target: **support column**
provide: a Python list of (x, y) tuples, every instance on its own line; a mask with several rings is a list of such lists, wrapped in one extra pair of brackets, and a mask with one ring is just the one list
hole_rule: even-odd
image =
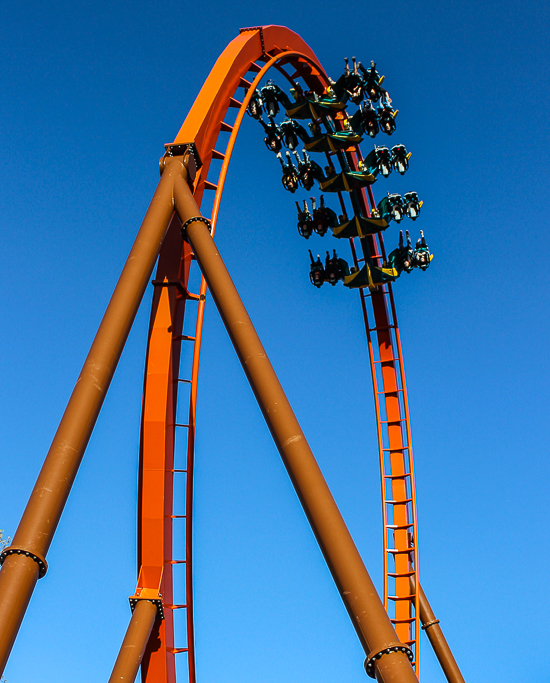
[(205, 223), (198, 221), (187, 222), (193, 217), (200, 217), (200, 212), (185, 181), (180, 177), (174, 181), (175, 206), (182, 223), (187, 223), (186, 232), (200, 267), (285, 465), (293, 483), (366, 654), (366, 671), (381, 683), (418, 683), (406, 653), (408, 649), (399, 642), (393, 627), (293, 412), (222, 259)]
[(108, 683), (134, 683), (157, 615), (157, 606), (148, 600), (138, 600), (111, 675)]
[[(442, 669), (445, 676), (449, 683), (465, 683), (464, 679), (442, 631), (440, 626), (420, 584), (419, 585), (419, 597), (420, 619), (422, 624), (422, 628), (426, 633)], [(411, 592), (414, 593), (414, 578), (411, 576)]]
[(173, 213), (173, 180), (185, 170), (181, 156), (166, 160), (164, 171), (122, 272), (74, 389), (11, 545), (0, 554), (0, 562), (4, 562), (0, 574), (0, 676), (4, 669), (37, 580), (46, 570), (45, 558), (112, 378), (152, 272), (170, 219)]

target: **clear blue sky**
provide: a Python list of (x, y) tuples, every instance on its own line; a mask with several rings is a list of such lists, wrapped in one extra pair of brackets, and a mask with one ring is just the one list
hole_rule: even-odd
[[(422, 227), (436, 256), (430, 271), (401, 278), (395, 288), (409, 391), (417, 480), (421, 579), (468, 683), (550, 680), (550, 656), (547, 644), (549, 538), (548, 517), (550, 369), (548, 359), (548, 211), (549, 9), (542, 1), (349, 3), (241, 2), (234, 8), (218, 2), (5, 2), (0, 9), (0, 218), (2, 229), (0, 407), (0, 527), (12, 536), (103, 312), (156, 185), (163, 143), (172, 141), (215, 60), (242, 25), (285, 24), (303, 36), (335, 79), (346, 55), (376, 61), (399, 113), (392, 143), (403, 142), (413, 154), (407, 176), (377, 181), (375, 195), (416, 189), (426, 204), (413, 232)], [(206, 317), (199, 399), (196, 500), (196, 617), (199, 683), (364, 682), (363, 654), (212, 302)], [(305, 243), (296, 233), (293, 199), (280, 185), (278, 164), (263, 145), (260, 127), (248, 118), (232, 164), (218, 224), (218, 243), (373, 578), (382, 587), (381, 508), (373, 402), (358, 296), (340, 286), (316, 291), (307, 280), (307, 245), (318, 251), (334, 246), (329, 236)], [(127, 598), (135, 588), (137, 461), (143, 367), (151, 291), (147, 292), (48, 557), (51, 571), (38, 585), (5, 675), (10, 683), (107, 680), (130, 616)], [(422, 683), (444, 681), (426, 642), (422, 651)], [(386, 232), (389, 246), (398, 240), (395, 225)]]

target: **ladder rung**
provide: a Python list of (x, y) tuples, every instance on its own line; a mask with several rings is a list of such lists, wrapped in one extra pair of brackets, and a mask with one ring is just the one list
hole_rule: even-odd
[(374, 363), (378, 363), (395, 362), (400, 362), (400, 359), (398, 358), (390, 358), (392, 359), (387, 359), (375, 360)]
[(185, 469), (172, 469), (171, 472), (176, 473), (187, 473), (187, 470)]
[(173, 425), (176, 427), (180, 427), (189, 428), (190, 424), (176, 423)]
[(173, 654), (177, 654), (183, 652), (188, 652), (189, 650), (189, 648), (166, 648), (167, 652), (169, 652)]
[(388, 596), (388, 599), (394, 601), (411, 600), (409, 601), (414, 600), (416, 596), (413, 594), (414, 595), (402, 596)]
[(403, 450), (407, 450), (410, 448), (407, 446), (401, 446), (403, 447), (393, 448), (383, 448), (382, 451), (393, 452), (398, 452)]
[(410, 617), (412, 618), (398, 619), (391, 619), (392, 623), (396, 624), (397, 623), (411, 623), (415, 621), (415, 617)]
[(203, 184), (205, 190), (217, 190), (217, 185), (206, 180)]
[(220, 160), (224, 160), (225, 158), (225, 153), (220, 152), (214, 149), (213, 151), (212, 149), (212, 158), (215, 159)]
[(392, 325), (378, 327), (370, 328), (369, 329), (370, 332), (385, 331), (385, 330), (394, 329), (396, 328), (396, 325), (392, 324)]
[(414, 570), (409, 572), (395, 573), (388, 573), (388, 576), (394, 578), (404, 578), (417, 575), (416, 574)]
[(386, 500), (385, 503), (388, 504), (404, 504), (410, 502), (412, 502), (412, 498), (407, 498), (409, 499), (404, 499), (400, 501), (394, 500)]
[(410, 548), (402, 550), (394, 549), (388, 549), (385, 551), (393, 555), (402, 554), (407, 554), (411, 552), (413, 552), (414, 548)]
[(252, 62), (250, 65), (248, 70), (251, 72), (255, 73), (259, 73), (260, 72), (262, 67), (257, 64), (258, 63)]
[(186, 515), (171, 515), (170, 518), (173, 519), (185, 519), (186, 517)]
[(185, 560), (171, 560), (165, 563), (173, 565), (180, 564), (185, 564), (188, 562)]
[(180, 604), (176, 605), (164, 605), (165, 608), (174, 610), (177, 609), (187, 608), (187, 605), (185, 604)]
[(242, 77), (240, 78), (239, 87), (244, 87), (242, 88), (249, 89), (251, 86), (251, 82), (250, 82), (246, 79)]
[(185, 379), (181, 378), (179, 378), (178, 377), (177, 382), (186, 383), (192, 384), (192, 380)]
[(233, 126), (230, 125), (223, 121), (221, 123), (220, 131), (223, 132), (232, 132), (233, 130)]
[(414, 524), (412, 523), (406, 523), (408, 524), (400, 525), (386, 525), (386, 528), (394, 530), (406, 529), (414, 526)]
[(229, 107), (234, 108), (240, 108), (242, 105), (243, 104), (234, 98), (232, 96), (229, 101)]
[(384, 478), (393, 479), (397, 479), (401, 478), (410, 477), (410, 473), (405, 473), (401, 474), (383, 474)]
[(399, 418), (401, 419), (389, 420), (380, 420), (380, 423), (383, 424), (394, 424), (402, 422), (406, 422), (406, 418)]
[(381, 391), (377, 391), (377, 394), (381, 395), (382, 394), (390, 394), (399, 393), (403, 392), (403, 389), (392, 389), (394, 390)]
[(193, 336), (185, 335), (179, 335), (181, 336), (173, 337), (174, 340), (189, 341), (194, 341), (197, 339)]

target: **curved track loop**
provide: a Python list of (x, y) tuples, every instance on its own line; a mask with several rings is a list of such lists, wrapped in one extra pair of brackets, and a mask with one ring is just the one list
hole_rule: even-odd
[[(190, 269), (196, 267), (190, 247), (181, 239), (179, 220), (174, 215), (160, 254), (155, 280), (146, 362), (141, 429), (138, 523), (138, 590), (161, 591), (166, 618), (154, 628), (142, 665), (142, 680), (148, 683), (175, 683), (175, 656), (187, 656), (190, 683), (195, 683), (192, 574), (192, 525), (194, 440), (199, 361), (207, 283), (202, 278), (199, 293), (188, 292)], [(386, 590), (386, 608), (390, 599), (395, 603), (393, 617), (400, 639), (413, 645), (418, 660), (418, 600), (409, 594), (408, 577), (417, 569), (416, 526), (410, 433), (401, 351), (392, 293), (390, 288), (365, 295), (360, 291), (374, 384), (382, 476)], [(215, 191), (211, 220), (214, 233), (230, 158), (250, 97), (269, 68), (276, 68), (291, 83), (300, 78), (311, 90), (321, 93), (329, 81), (313, 52), (299, 36), (285, 27), (269, 26), (242, 30), (217, 60), (173, 144), (194, 143), (203, 164), (194, 183), (194, 196), (200, 207), (204, 192)], [(174, 637), (175, 611), (186, 616), (177, 646)], [(212, 159), (224, 161), (215, 183), (208, 179)], [(367, 216), (375, 199), (363, 191), (359, 200)], [(370, 250), (383, 255), (382, 236), (369, 240)], [(359, 151), (345, 152), (349, 165), (356, 167)], [(240, 109), (233, 124), (224, 122), (231, 107)], [(188, 419), (181, 423), (176, 420), (178, 401), (181, 415), (188, 406)], [(185, 504), (174, 496), (174, 487), (185, 490)], [(194, 320), (194, 329), (183, 334), (185, 320)], [(370, 326), (367, 315), (370, 299), (375, 328)], [(351, 242), (355, 265), (360, 264), (355, 243)], [(177, 545), (181, 556), (173, 558)]]

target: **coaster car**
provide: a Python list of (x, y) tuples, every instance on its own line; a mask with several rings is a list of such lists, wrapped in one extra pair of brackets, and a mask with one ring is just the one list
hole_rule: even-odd
[(383, 177), (387, 177), (391, 174), (393, 167), (392, 152), (386, 147), (375, 147), (367, 156), (364, 160), (363, 163), (369, 173), (375, 176), (377, 176), (379, 172)]
[(398, 248), (394, 249), (389, 255), (386, 261), (384, 262), (383, 267), (387, 269), (394, 269), (400, 274), (404, 271), (409, 274), (412, 270), (414, 266), (414, 253), (411, 242), (410, 236), (408, 231), (406, 231), (406, 246), (404, 245), (403, 236), (403, 231), (400, 231)]
[(405, 214), (405, 209), (402, 197), (398, 194), (389, 194), (378, 203), (377, 208), (378, 217), (385, 219), (388, 223), (391, 220), (395, 220), (395, 222), (400, 223)]
[(333, 229), (338, 224), (338, 220), (335, 212), (324, 204), (324, 195), (321, 195), (320, 200), (320, 204), (317, 208), (315, 197), (311, 197), (313, 214), (313, 230), (322, 237), (325, 235), (329, 227)]
[(393, 168), (400, 174), (402, 175), (408, 170), (409, 166), (409, 160), (411, 156), (411, 153), (408, 153), (404, 145), (398, 144), (393, 147), (391, 151)]
[(344, 285), (349, 288), (362, 288), (367, 287), (371, 290), (382, 284), (395, 281), (399, 274), (394, 268), (378, 267), (367, 261), (361, 270), (356, 270), (344, 278)]
[(375, 182), (376, 178), (365, 170), (351, 171), (342, 171), (338, 175), (332, 167), (326, 166), (326, 177), (319, 182), (321, 190), (327, 192), (341, 192), (346, 191), (350, 192), (355, 189), (364, 187)]
[(286, 116), (290, 118), (298, 119), (302, 120), (307, 119), (312, 119), (316, 120), (324, 116), (330, 115), (343, 110), (347, 105), (343, 102), (338, 101), (335, 97), (325, 96), (319, 97), (315, 92), (305, 96), (303, 100), (292, 105), (285, 109)]
[(364, 132), (372, 138), (376, 137), (380, 129), (379, 126), (379, 121), (378, 112), (373, 108), (371, 102), (361, 104), (360, 108), (353, 116), (350, 120), (350, 127), (358, 134)]
[(415, 192), (409, 192), (404, 195), (404, 203), (405, 211), (408, 217), (415, 221), (418, 217), (420, 213), (421, 206), (423, 205), (423, 201), (419, 201), (418, 194)]
[(310, 139), (305, 129), (296, 121), (291, 119), (287, 119), (280, 124), (280, 128), (285, 146), (294, 151), (299, 145), (301, 139), (305, 144)]
[(247, 107), (247, 113), (255, 119), (259, 120), (261, 116), (262, 110), (263, 101), (259, 91), (255, 90), (251, 98)]
[(362, 141), (362, 137), (354, 131), (338, 131), (320, 135), (309, 138), (305, 143), (305, 150), (313, 152), (334, 152), (354, 146), (358, 145)]
[(258, 119), (267, 135), (264, 138), (264, 142), (268, 150), (276, 153), (280, 151), (282, 147), (282, 137), (280, 129), (272, 118), (269, 118), (269, 124), (266, 124), (261, 116)]
[(388, 227), (388, 221), (383, 218), (379, 218), (375, 217), (367, 218), (355, 215), (350, 219), (344, 218), (333, 230), (333, 236), (337, 238), (346, 238), (363, 237), (383, 231)]
[(281, 164), (283, 173), (282, 180), (283, 187), (292, 193), (295, 193), (299, 186), (299, 178), (297, 169), (293, 164), (290, 156), (290, 152), (286, 151), (286, 164), (280, 151), (276, 154)]
[(291, 106), (291, 101), (283, 90), (270, 79), (264, 87), (260, 91), (261, 96), (263, 103), (264, 110), (269, 117), (275, 117), (279, 110), (279, 102), (286, 108)]

